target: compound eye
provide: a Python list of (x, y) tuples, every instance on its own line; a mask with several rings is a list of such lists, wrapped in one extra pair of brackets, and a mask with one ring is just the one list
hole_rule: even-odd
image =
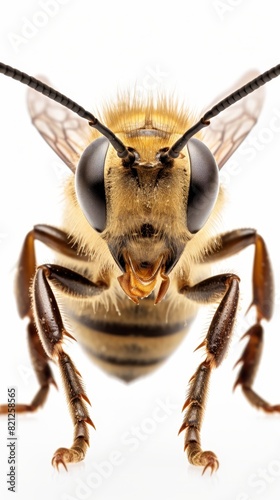
[(205, 144), (197, 139), (191, 138), (187, 144), (189, 154), (191, 174), (187, 208), (187, 227), (191, 233), (196, 233), (203, 227), (210, 215), (217, 198), (219, 187), (219, 171), (214, 157), (211, 152)]
[(92, 227), (99, 232), (101, 232), (105, 229), (106, 223), (106, 201), (104, 181), (104, 169), (106, 156), (109, 145), (109, 140), (103, 136), (94, 141), (86, 148), (81, 157), (76, 170), (76, 190), (77, 198), (85, 216)]

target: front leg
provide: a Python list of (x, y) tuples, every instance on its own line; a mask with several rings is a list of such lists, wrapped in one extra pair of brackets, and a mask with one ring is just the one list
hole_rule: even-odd
[(184, 448), (187, 452), (190, 464), (204, 466), (203, 473), (209, 467), (213, 473), (219, 465), (216, 455), (211, 451), (203, 451), (200, 442), (200, 434), (207, 392), (210, 378), (211, 370), (219, 365), (222, 361), (228, 346), (232, 332), (238, 304), (239, 292), (239, 279), (236, 275), (230, 274), (225, 274), (212, 277), (199, 283), (194, 286), (185, 286), (180, 289), (180, 293), (184, 294), (187, 298), (201, 303), (210, 302), (215, 302), (219, 297), (221, 300), (210, 325), (207, 335), (203, 343), (199, 347), (206, 347), (206, 358), (200, 365), (190, 381), (190, 385), (186, 400), (182, 410), (186, 410), (183, 422), (179, 432), (185, 430), (185, 446)]
[(94, 426), (89, 416), (85, 403), (90, 403), (86, 395), (82, 384), (81, 377), (70, 357), (65, 352), (63, 348), (63, 341), (66, 335), (73, 338), (67, 331), (63, 322), (56, 299), (49, 282), (55, 280), (56, 286), (60, 288), (65, 293), (81, 297), (91, 297), (97, 295), (107, 288), (105, 284), (100, 283), (96, 284), (87, 279), (75, 272), (60, 266), (44, 265), (37, 269), (34, 281), (34, 314), (39, 336), (45, 351), (48, 356), (58, 364), (61, 373), (67, 399), (74, 426), (74, 439), (71, 448), (60, 448), (55, 452), (51, 463), (58, 468), (60, 463), (66, 468), (66, 464), (72, 462), (79, 462), (84, 458), (89, 442), (88, 424)]

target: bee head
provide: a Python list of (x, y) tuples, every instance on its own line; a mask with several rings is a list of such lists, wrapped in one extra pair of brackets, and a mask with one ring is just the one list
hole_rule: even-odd
[[(192, 137), (187, 144), (190, 168), (189, 190), (186, 205), (186, 227), (191, 234), (196, 233), (204, 226), (211, 213), (217, 197), (219, 186), (218, 168), (214, 156), (204, 143)], [(100, 137), (91, 143), (85, 150), (80, 159), (76, 173), (76, 192), (79, 203), (90, 225), (99, 232), (103, 232), (106, 227), (106, 215), (107, 209), (105, 183), (105, 167), (108, 150), (110, 143), (106, 137)], [(152, 182), (156, 170), (173, 168), (176, 160), (171, 158), (166, 161), (165, 149), (156, 153), (153, 164), (147, 164), (141, 163), (140, 155), (130, 147), (131, 158), (122, 161), (123, 167), (137, 170), (137, 174), (140, 178), (141, 170), (145, 172), (147, 182)]]
[[(130, 158), (123, 160), (117, 157), (107, 138), (101, 137), (90, 144), (81, 156), (76, 172), (76, 193), (79, 204), (85, 216), (92, 227), (102, 234), (116, 263), (123, 273), (119, 278), (119, 283), (127, 295), (135, 302), (151, 294), (161, 280), (160, 288), (157, 293), (156, 301), (161, 301), (168, 288), (169, 280), (168, 276), (179, 260), (189, 238), (204, 226), (214, 206), (219, 188), (218, 168), (211, 151), (200, 141), (191, 137), (183, 154), (177, 159), (167, 159), (165, 154), (166, 148), (150, 154), (149, 158), (142, 159), (140, 154), (131, 147), (127, 148), (131, 154)], [(178, 201), (174, 203), (174, 192), (176, 192)]]

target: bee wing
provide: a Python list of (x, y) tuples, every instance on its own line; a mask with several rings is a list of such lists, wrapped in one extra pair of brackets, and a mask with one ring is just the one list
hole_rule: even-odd
[[(40, 134), (68, 167), (74, 172), (78, 161), (82, 153), (86, 147), (98, 134), (89, 126), (87, 121), (79, 117), (65, 107), (54, 101), (35, 91), (30, 89), (27, 98), (28, 107), (32, 122)], [(46, 80), (41, 78), (45, 83), (49, 84)]]
[[(225, 110), (220, 116), (215, 117), (209, 126), (205, 131), (203, 135), (203, 140), (207, 145), (213, 154), (220, 169), (221, 169), (226, 162), (243, 141), (257, 122), (264, 100), (264, 88), (262, 87)], [(241, 81), (237, 82), (233, 89), (218, 98), (213, 105), (235, 90), (254, 78), (260, 73), (251, 71), (244, 76)]]

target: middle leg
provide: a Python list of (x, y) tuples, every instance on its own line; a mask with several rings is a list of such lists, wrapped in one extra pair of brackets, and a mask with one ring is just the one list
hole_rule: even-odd
[(255, 308), (256, 316), (256, 321), (248, 330), (242, 338), (249, 339), (237, 364), (241, 365), (234, 387), (240, 385), (244, 395), (252, 405), (266, 412), (280, 412), (280, 404), (272, 405), (256, 393), (253, 387), (254, 380), (257, 372), (262, 352), (264, 332), (262, 322), (265, 320), (269, 321), (273, 315), (274, 293), (273, 275), (268, 253), (265, 242), (255, 229), (247, 228), (243, 228), (222, 234), (219, 238), (219, 245), (213, 249), (206, 258), (206, 262), (216, 261), (233, 255), (244, 249), (250, 245), (253, 245), (255, 250), (253, 262), (252, 285), (252, 302), (250, 306)]

